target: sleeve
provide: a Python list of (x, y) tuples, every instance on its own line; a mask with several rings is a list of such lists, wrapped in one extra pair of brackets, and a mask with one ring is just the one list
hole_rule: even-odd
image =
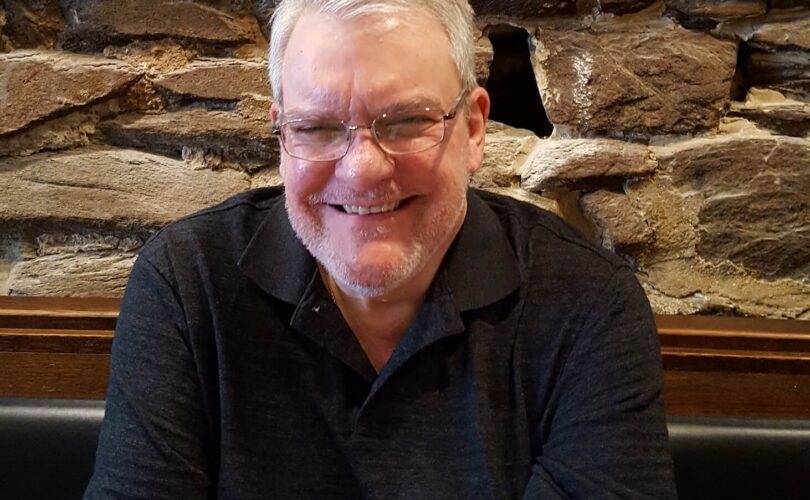
[(84, 499), (185, 499), (206, 498), (211, 482), (208, 472), (205, 438), (208, 427), (192, 351), (188, 339), (185, 316), (174, 289), (156, 267), (141, 254), (132, 270), (125, 293), (113, 343), (105, 415), (101, 428), (94, 472), (85, 494)]
[(523, 500), (564, 498), (587, 499), (673, 499), (677, 498), (662, 401), (663, 375), (658, 335), (647, 299), (632, 272), (626, 268), (619, 268), (592, 304), (585, 304), (583, 325), (576, 331), (542, 419), (533, 431), (532, 440), (535, 458), (531, 476), (524, 493)]

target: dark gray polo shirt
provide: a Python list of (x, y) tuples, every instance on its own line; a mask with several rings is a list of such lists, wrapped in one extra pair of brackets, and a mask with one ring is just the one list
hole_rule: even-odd
[(658, 341), (649, 307), (631, 270), (615, 256), (587, 242), (561, 220), (528, 204), (482, 192), (468, 194), (468, 213), (416, 319), (381, 372), (377, 374), (323, 286), (314, 261), (295, 236), (285, 213), (282, 190), (269, 188), (249, 192), (167, 226), (146, 244), (131, 274), (114, 341), (106, 413), (99, 444), (96, 469), (85, 498), (302, 498), (437, 499), (460, 498), (675, 498), (674, 485), (661, 402), (662, 375)]

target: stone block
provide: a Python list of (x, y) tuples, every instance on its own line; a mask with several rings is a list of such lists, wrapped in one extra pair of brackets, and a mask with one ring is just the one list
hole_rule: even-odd
[(120, 97), (112, 99), (103, 99), (97, 103), (83, 107), (64, 115), (58, 113), (52, 117), (44, 121), (37, 122), (21, 130), (0, 136), (0, 157), (11, 156), (27, 156), (44, 150), (55, 151), (86, 146), (90, 144), (96, 134), (96, 125), (102, 119), (106, 119), (117, 115), (121, 108), (121, 102), (132, 89), (130, 86), (126, 93)]
[(89, 104), (123, 90), (139, 78), (139, 74), (130, 66), (121, 62), (102, 58), (59, 52), (18, 51), (0, 55), (0, 110), (0, 135), (16, 131), (56, 114)]
[(768, 8), (767, 0), (666, 0), (665, 2), (668, 7), (676, 9), (684, 14), (691, 16), (707, 17), (714, 19), (729, 19), (755, 16), (765, 14)]
[(63, 10), (66, 15), (67, 25), (62, 43), (68, 49), (99, 50), (109, 44), (120, 44), (139, 39), (173, 38), (210, 44), (237, 45), (253, 42), (262, 37), (255, 17), (231, 13), (202, 3), (189, 0), (170, 0), (157, 2), (140, 0), (63, 0)]
[(602, 11), (608, 13), (618, 14), (620, 15), (639, 11), (647, 7), (657, 0), (599, 0), (599, 4)]
[(656, 168), (656, 161), (646, 146), (617, 140), (603, 139), (551, 139), (541, 141), (530, 154), (522, 173), (521, 186), (528, 191), (538, 192), (558, 188), (568, 188), (591, 187), (652, 174)]
[(743, 118), (778, 134), (799, 137), (805, 137), (810, 135), (810, 103), (798, 101), (786, 98), (782, 93), (772, 90), (751, 88), (744, 103), (733, 103), (727, 116)]
[(507, 196), (530, 204), (543, 209), (561, 217), (563, 216), (562, 211), (558, 203), (555, 199), (549, 198), (533, 193), (527, 191), (519, 187), (488, 187), (484, 190), (491, 192)]
[(623, 252), (647, 245), (652, 242), (654, 234), (644, 214), (639, 207), (634, 205), (632, 198), (624, 194), (606, 190), (599, 190), (583, 194), (580, 200), (580, 206), (584, 215), (592, 221), (597, 231), (597, 236), (604, 247), (613, 250)]
[(696, 254), (707, 261), (730, 263), (756, 276), (769, 279), (782, 278), (805, 280), (810, 276), (810, 160), (810, 140), (746, 131), (717, 137), (697, 139), (655, 149), (661, 171), (666, 173), (677, 193), (693, 201), (690, 210), (696, 220), (694, 225)]
[(473, 176), (471, 180), (471, 186), (486, 189), (496, 187), (518, 187), (521, 173), (530, 154), (540, 139), (530, 131), (511, 127), (491, 120), (487, 125), (487, 134), (485, 143), (484, 160), (481, 167)]
[(743, 24), (736, 31), (740, 38), (754, 44), (793, 49), (810, 49), (810, 13), (796, 19), (777, 22), (757, 22), (753, 24)]
[(58, 0), (37, 0), (35, 1), (12, 1), (0, 2), (0, 51), (10, 51), (16, 49), (32, 49), (36, 48), (49, 49), (55, 48), (58, 35), (64, 28), (64, 21), (61, 15)]
[(189, 109), (170, 113), (156, 114), (124, 114), (112, 120), (100, 123), (98, 127), (107, 142), (115, 145), (156, 151), (179, 156), (186, 150), (188, 154), (207, 154), (220, 157), (225, 166), (238, 167), (250, 171), (277, 164), (278, 154), (278, 141), (272, 134), (269, 120), (261, 121), (244, 118), (237, 113), (222, 111), (210, 111), (202, 109)]
[(240, 99), (236, 106), (236, 111), (238, 115), (245, 119), (254, 121), (264, 128), (270, 120), (271, 112), (273, 101), (272, 96), (256, 94), (241, 94)]
[(688, 31), (666, 20), (638, 23), (622, 23), (619, 17), (596, 24), (588, 31), (541, 29), (535, 35), (535, 50), (532, 57), (539, 90), (550, 122), (557, 127), (572, 130), (574, 134), (592, 134), (629, 137), (671, 134), (687, 134), (716, 127), (727, 104), (736, 63), (736, 43), (719, 40), (706, 33)]
[(254, 189), (265, 187), (279, 186), (283, 185), (283, 180), (277, 167), (270, 167), (258, 171), (251, 175), (251, 188)]
[(91, 137), (95, 132), (95, 125), (98, 117), (93, 113), (83, 111), (72, 112), (65, 116), (53, 118), (42, 123), (36, 124), (19, 131), (0, 136), (0, 157), (11, 156), (26, 156), (46, 149), (51, 150), (57, 150), (88, 145)]
[(37, 256), (44, 256), (68, 253), (111, 252), (119, 251), (126, 252), (134, 252), (142, 246), (143, 240), (136, 236), (125, 236), (113, 234), (102, 234), (94, 232), (86, 232), (84, 233), (45, 233), (38, 236), (35, 241), (35, 251)]
[(55, 296), (70, 297), (118, 297), (122, 296), (130, 272), (135, 259), (135, 254), (127, 252), (90, 252), (88, 253), (48, 255), (18, 262), (10, 270), (6, 284), (7, 291), (11, 295)]
[(659, 163), (659, 170), (653, 177), (627, 183), (626, 191), (631, 207), (637, 207), (654, 234), (651, 243), (629, 248), (629, 254), (644, 272), (643, 284), (655, 311), (662, 314), (727, 313), (797, 319), (810, 308), (810, 293), (807, 227), (810, 222), (806, 192), (808, 183), (806, 141), (794, 138), (773, 136), (750, 127), (738, 127), (735, 133), (689, 140), (653, 148)]
[(0, 248), (0, 295), (96, 296), (117, 297), (122, 295), (137, 249), (144, 243), (140, 237), (123, 234), (85, 232), (81, 233), (47, 233), (39, 235), (33, 245), (16, 243), (26, 250), (7, 256), (5, 274), (3, 268), (2, 248)]
[(633, 248), (633, 254), (640, 262), (649, 263), (670, 260), (688, 260), (696, 257), (698, 215), (701, 199), (697, 193), (687, 190), (683, 192), (675, 187), (666, 173), (660, 172), (652, 177), (626, 182), (625, 191), (633, 207), (638, 207), (653, 234), (653, 239), (646, 246)]
[(185, 66), (197, 57), (195, 52), (172, 40), (164, 39), (160, 40), (137, 40), (124, 46), (108, 46), (104, 48), (103, 53), (105, 57), (120, 59), (125, 62), (152, 76), (157, 74), (173, 72)]
[(470, 3), (477, 15), (482, 16), (486, 15), (503, 17), (532, 18), (565, 14), (571, 14), (577, 12), (577, 0), (471, 0)]
[[(725, 313), (786, 319), (796, 319), (810, 310), (810, 284), (787, 279), (762, 280), (730, 268), (719, 268), (714, 264), (696, 258), (692, 259), (662, 261), (646, 266), (647, 279), (654, 289), (653, 294), (645, 287), (653, 298), (651, 302), (656, 313), (674, 312), (691, 314), (695, 312), (712, 313)], [(668, 309), (658, 309), (656, 305), (663, 305)]]
[(235, 59), (199, 59), (182, 68), (158, 77), (153, 82), (155, 87), (177, 94), (206, 99), (233, 100), (238, 100), (242, 94), (248, 93), (262, 95), (270, 95), (270, 88), (267, 72), (267, 63), (263, 61), (251, 61)]
[(124, 227), (158, 228), (177, 218), (221, 201), (250, 187), (248, 175), (232, 170), (216, 172), (208, 170), (194, 171), (182, 161), (137, 151), (108, 148), (86, 148), (63, 153), (44, 153), (25, 158), (0, 159), (0, 183), (3, 187), (3, 195), (0, 199), (0, 222), (70, 221), (95, 224), (106, 223)]
[(475, 62), (476, 80), (480, 86), (485, 86), (490, 74), (490, 65), (494, 56), (493, 47), (488, 37), (480, 33), (476, 40), (475, 51)]

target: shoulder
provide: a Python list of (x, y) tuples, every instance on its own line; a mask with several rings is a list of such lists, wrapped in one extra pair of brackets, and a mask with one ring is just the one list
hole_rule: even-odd
[(140, 252), (140, 256), (149, 260), (159, 267), (168, 259), (177, 262), (182, 260), (195, 261), (207, 256), (212, 256), (233, 261), (237, 259), (266, 217), (268, 212), (284, 205), (283, 188), (272, 187), (247, 191), (236, 195), (218, 204), (188, 215), (176, 220), (159, 230), (145, 243)]
[(578, 283), (583, 286), (588, 281), (607, 282), (619, 269), (631, 269), (629, 264), (613, 253), (590, 240), (577, 229), (553, 213), (525, 202), (505, 196), (481, 191), (475, 191), (476, 195), (483, 200), (497, 216), (505, 232), (526, 279), (537, 285), (551, 280), (556, 287)]

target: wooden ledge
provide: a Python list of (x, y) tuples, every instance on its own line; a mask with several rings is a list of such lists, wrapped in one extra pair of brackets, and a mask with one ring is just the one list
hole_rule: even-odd
[(36, 328), (55, 329), (108, 330), (114, 330), (121, 303), (121, 299), (102, 298), (10, 297), (0, 296), (0, 328), (38, 329)]
[(753, 318), (741, 318), (686, 316), (658, 316), (656, 320), (658, 327), (665, 370), (683, 370), (720, 369), (727, 371), (741, 372), (810, 374), (810, 322)]
[(665, 375), (665, 402), (668, 415), (739, 416), (753, 417), (810, 419), (810, 321), (799, 321), (752, 318), (737, 318), (702, 316), (658, 316), (656, 320), (659, 331)]
[[(665, 376), (665, 401), (667, 413), (671, 415), (712, 415), (810, 419), (810, 321), (799, 321), (701, 316), (657, 316)], [(0, 297), (0, 397), (38, 397), (102, 399), (106, 391), (110, 351), (120, 299), (94, 299), (34, 297)]]

